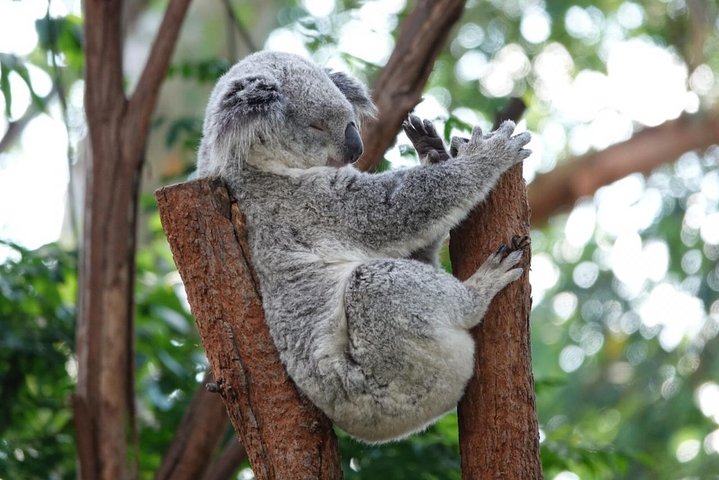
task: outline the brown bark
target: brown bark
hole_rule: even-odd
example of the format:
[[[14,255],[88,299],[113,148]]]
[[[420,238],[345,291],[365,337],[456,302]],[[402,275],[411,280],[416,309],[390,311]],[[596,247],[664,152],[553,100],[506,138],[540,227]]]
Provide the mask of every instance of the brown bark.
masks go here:
[[[77,334],[78,383],[73,402],[79,462],[79,477],[91,479],[121,479],[137,477],[135,455],[128,455],[128,443],[132,444],[131,451],[136,450],[134,418],[133,365],[132,351],[133,327],[132,319],[135,235],[138,182],[150,119],[161,83],[189,0],[172,0],[151,54],[152,65],[147,68],[130,102],[125,98],[122,75],[121,0],[86,0],[85,5],[86,88],[85,104],[92,154],[88,167],[84,214],[84,227],[80,267],[80,291]]]
[[[156,480],[194,480],[200,478],[207,469],[212,459],[212,455],[227,428],[229,423],[225,407],[220,396],[216,393],[210,392],[205,388],[205,384],[212,381],[212,377],[208,373],[200,385],[184,415],[182,421],[155,477]]]
[[[330,421],[303,396],[299,394],[282,365],[265,323],[258,288],[251,270],[242,216],[236,204],[231,202],[227,190],[219,180],[199,180],[161,189],[156,192],[162,222],[188,296],[213,373],[234,427],[239,433],[257,479],[314,478],[331,479],[342,478],[337,442]]]
[[[373,86],[373,99],[378,108],[378,114],[375,120],[365,122],[362,128],[362,137],[365,141],[364,152],[357,165],[361,170],[374,171],[381,160],[385,152],[394,142],[402,122],[420,100],[422,92],[431,72],[435,60],[443,48],[451,29],[461,16],[464,8],[465,0],[418,0],[414,9],[402,23],[394,49],[385,67]]]
[[[592,195],[601,187],[636,172],[647,173],[661,165],[675,161],[681,154],[696,149],[703,149],[713,144],[719,143],[719,115],[714,112],[710,114],[687,115],[658,126],[644,129],[625,141],[611,146],[599,152],[593,153],[560,165],[550,172],[539,176],[529,186],[528,198],[532,211],[532,223],[535,228],[544,224],[550,216],[564,209],[571,208],[580,197]]]
[[[475,372],[458,407],[461,463],[463,479],[488,479],[492,478],[525,479],[542,478],[529,336],[529,318],[531,302],[528,274],[531,256],[528,249],[521,263],[525,273],[496,296],[482,322],[473,332],[476,343]],[[450,236],[450,255],[455,275],[463,280],[469,277],[500,244],[507,244],[514,235],[529,235],[529,211],[521,165],[516,165],[504,174],[491,194]],[[502,119],[521,114],[522,108],[517,109],[515,102],[497,116]]]
[[[221,454],[211,465],[203,477],[203,480],[230,480],[234,475],[241,463],[247,458],[247,454],[244,448],[239,442],[237,438],[233,438]]]

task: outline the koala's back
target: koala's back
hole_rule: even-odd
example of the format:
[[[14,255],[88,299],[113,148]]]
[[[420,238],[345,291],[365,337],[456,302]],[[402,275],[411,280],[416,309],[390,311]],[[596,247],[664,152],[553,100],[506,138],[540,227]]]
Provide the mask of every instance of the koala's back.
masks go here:
[[[342,230],[325,202],[335,201],[330,193],[333,172],[321,171],[314,181],[295,181],[291,178],[259,172],[248,174],[238,200],[247,220],[253,263],[260,279],[265,313],[273,339],[290,375],[302,391],[342,428],[354,436],[372,442],[402,437],[422,428],[452,408],[472,372],[474,344],[467,332],[455,326],[452,319],[468,314],[460,306],[467,305],[466,291],[457,280],[427,264],[376,253],[355,243],[349,232]]]

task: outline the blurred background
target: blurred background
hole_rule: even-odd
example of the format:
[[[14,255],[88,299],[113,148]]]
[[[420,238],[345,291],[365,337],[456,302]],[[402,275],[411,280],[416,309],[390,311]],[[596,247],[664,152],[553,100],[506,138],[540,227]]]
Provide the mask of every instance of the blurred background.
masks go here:
[[[489,129],[495,114],[514,95],[529,106],[518,128],[532,131],[532,155],[523,166],[533,209],[532,342],[543,465],[546,477],[564,480],[603,478],[715,478],[719,469],[719,98],[719,8],[713,0],[669,0],[545,2],[538,0],[471,0],[434,67],[416,114],[433,120],[445,137],[466,133],[473,124]],[[74,478],[76,471],[71,409],[68,401],[78,375],[74,354],[78,248],[87,157],[87,132],[83,109],[83,19],[79,0],[0,0],[0,445],[0,478]],[[207,365],[159,220],[152,192],[156,187],[185,179],[192,174],[206,100],[215,81],[234,61],[259,48],[287,51],[310,57],[328,68],[350,72],[371,85],[392,52],[398,27],[414,2],[330,0],[274,1],[195,1],[190,7],[155,114],[142,179],[135,290],[135,353],[140,477],[152,478],[180,420]],[[460,479],[456,416],[450,415],[424,434],[388,446],[369,447],[340,436],[346,478]],[[132,0],[124,8],[124,73],[128,90],[136,83],[164,11],[165,2]],[[381,168],[405,168],[417,163],[407,138],[400,134]],[[245,459],[230,478],[253,478]]]

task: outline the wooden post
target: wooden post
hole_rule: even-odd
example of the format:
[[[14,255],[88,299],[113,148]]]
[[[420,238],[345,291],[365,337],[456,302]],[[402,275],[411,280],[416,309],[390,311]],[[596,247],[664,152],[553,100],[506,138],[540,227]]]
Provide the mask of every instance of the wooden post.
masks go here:
[[[299,393],[285,371],[265,323],[258,286],[251,268],[243,216],[219,179],[202,179],[159,189],[156,193],[162,223],[180,273],[216,383],[216,387],[224,402],[233,425],[245,448],[257,479],[337,479],[342,477],[338,445],[330,421],[307,399]]]

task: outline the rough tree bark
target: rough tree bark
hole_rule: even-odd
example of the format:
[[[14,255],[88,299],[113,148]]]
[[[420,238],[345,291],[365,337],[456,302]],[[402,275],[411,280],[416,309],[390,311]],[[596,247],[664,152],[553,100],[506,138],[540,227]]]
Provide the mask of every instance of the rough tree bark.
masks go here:
[[[84,15],[86,61],[85,104],[92,154],[88,167],[84,214],[85,221],[81,251],[79,308],[77,334],[78,383],[73,402],[80,478],[117,480],[136,477],[134,409],[133,370],[133,295],[135,236],[138,184],[152,112],[189,0],[171,0],[142,75],[132,96],[127,99],[123,87],[121,18],[122,0],[86,0]]]
[[[297,478],[336,479],[342,476],[337,441],[330,421],[304,397],[299,394],[282,365],[265,323],[257,283],[252,272],[241,214],[221,181],[204,179],[158,190],[156,194],[162,222],[187,293],[219,392],[224,401],[234,428],[239,433],[257,479],[280,479]]]
[[[528,248],[521,264],[524,269],[523,276],[496,296],[482,322],[473,332],[476,343],[475,372],[458,407],[461,462],[463,479],[488,479],[499,478],[536,479],[542,477],[529,336],[529,318],[531,303],[528,273],[532,253]],[[514,235],[529,235],[529,211],[521,165],[516,165],[503,175],[496,187],[485,201],[459,226],[450,234],[450,255],[455,276],[463,280],[469,277],[500,244],[507,244]],[[495,128],[506,118],[517,119],[524,110],[522,102],[513,100],[502,114],[498,115]]]

